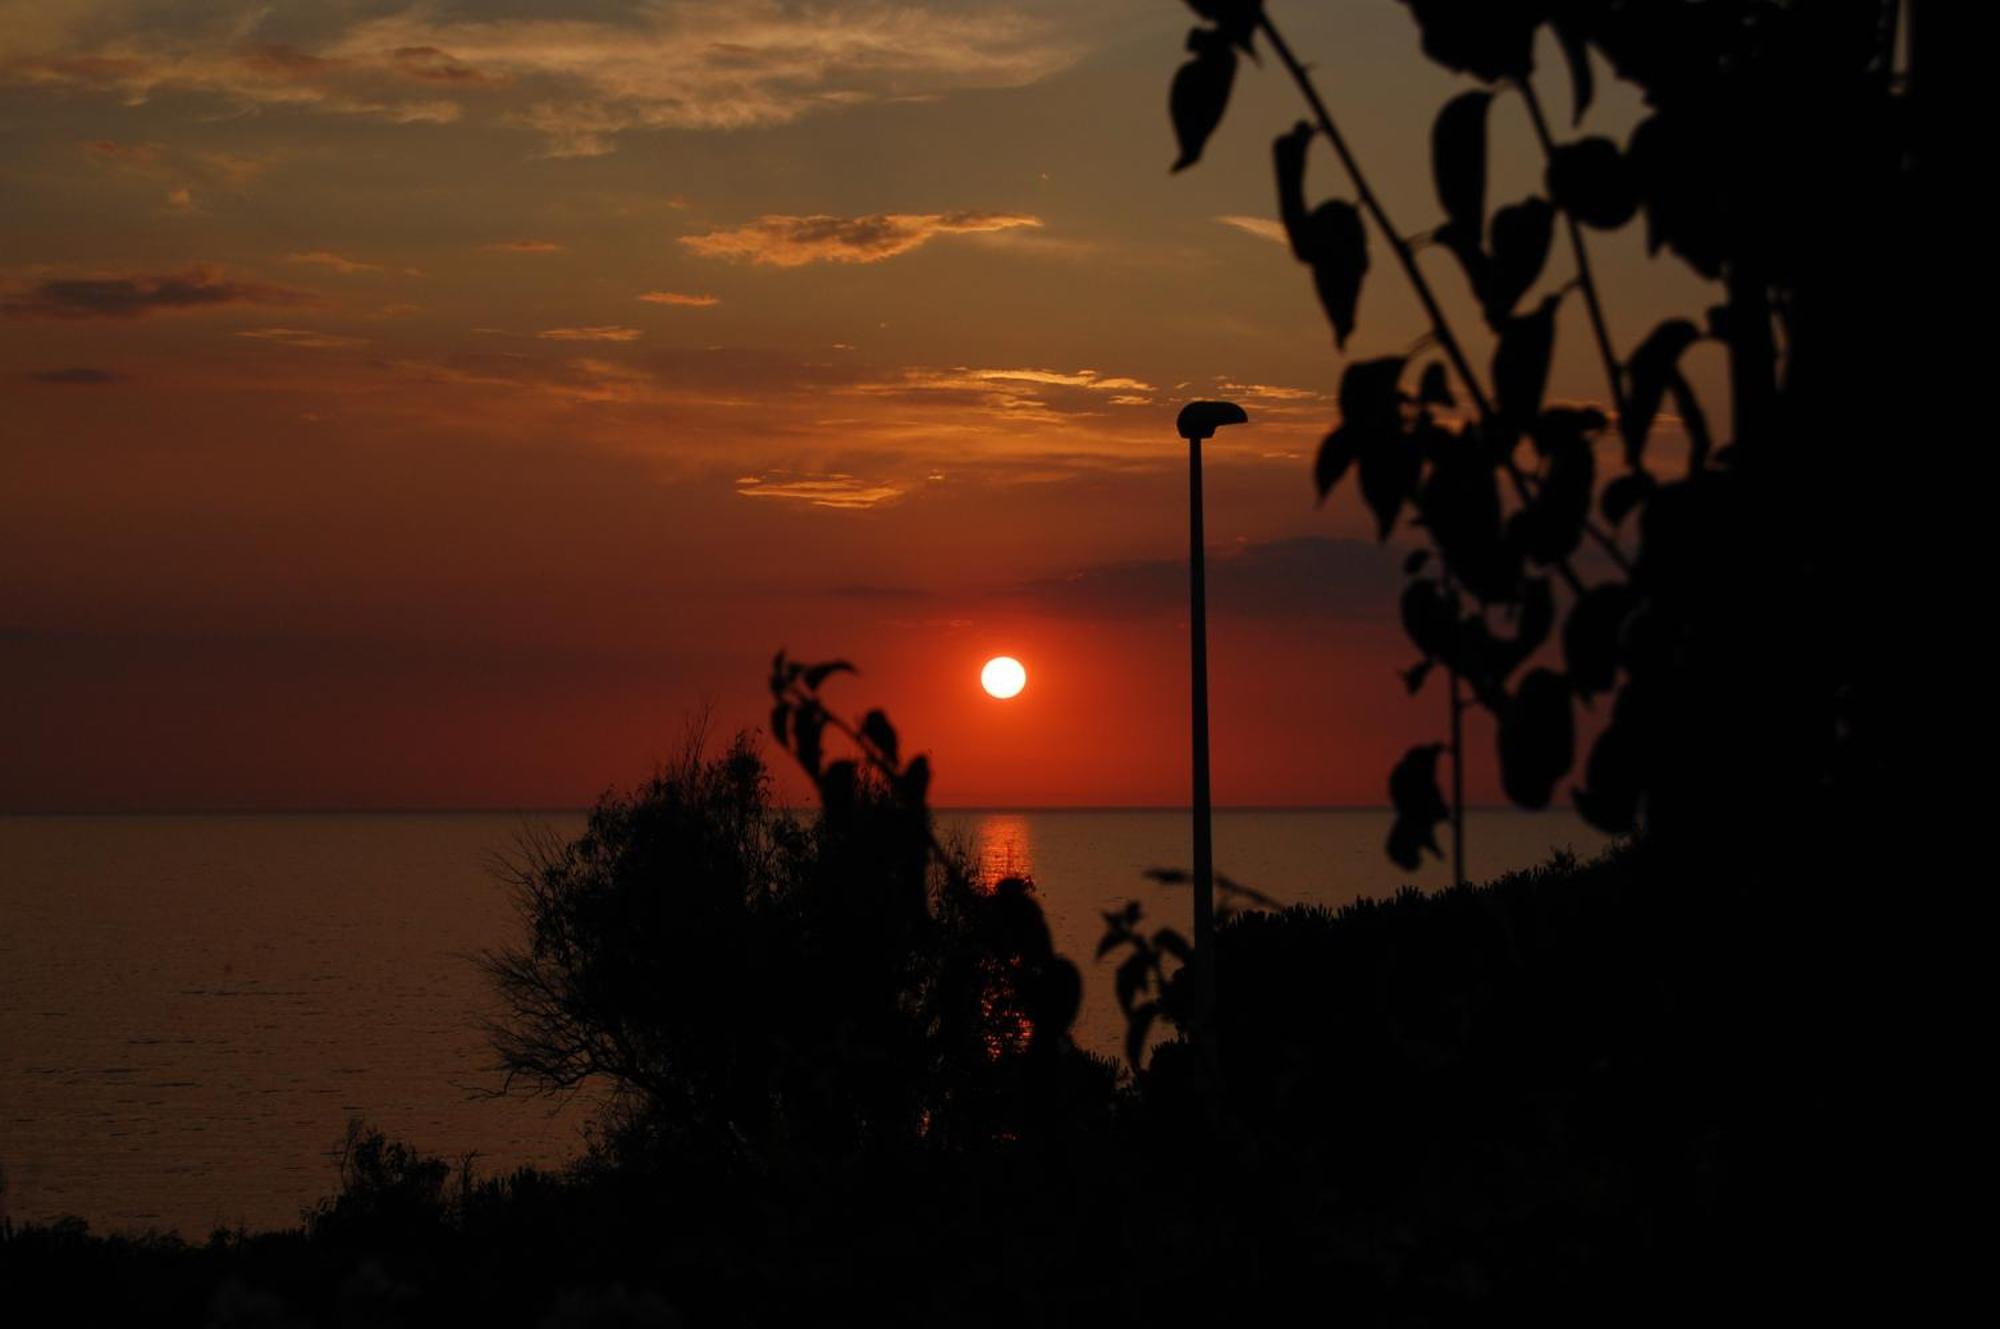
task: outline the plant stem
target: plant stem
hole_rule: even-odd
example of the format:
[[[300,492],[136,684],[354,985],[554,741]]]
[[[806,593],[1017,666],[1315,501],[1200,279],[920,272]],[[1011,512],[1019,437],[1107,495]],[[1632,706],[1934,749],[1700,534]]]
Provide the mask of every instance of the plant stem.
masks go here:
[[[1620,362],[1613,348],[1580,226],[1575,217],[1565,209],[1562,213],[1572,248],[1580,286],[1584,297],[1594,335],[1606,373],[1608,387],[1614,407],[1622,418],[1625,400]],[[1535,132],[1544,152],[1545,160],[1552,160],[1555,147],[1544,113],[1531,81],[1524,76],[1514,81],[1526,104]]]
[[[1418,266],[1410,246],[1392,224],[1304,67],[1296,58],[1266,10],[1259,13],[1258,25],[1301,93],[1345,169],[1361,203],[1390,246],[1430,319],[1433,336],[1452,364],[1484,422],[1490,429],[1496,417],[1494,408],[1446,318],[1432,288]],[[1630,562],[1610,535],[1586,519],[1585,529],[1621,571],[1630,573]],[[1512,457],[1501,460],[1517,496],[1525,504],[1532,500],[1533,490]],[[1582,594],[1582,581],[1565,558],[1555,566],[1573,593]]]
[[[1303,66],[1299,63],[1267,12],[1260,12],[1258,24],[1315,115],[1321,132],[1325,135],[1343,164],[1361,203],[1385,237],[1424,307],[1439,345],[1449,359],[1482,417],[1490,418],[1495,414],[1482,384],[1473,371],[1428,282],[1417,265],[1412,250],[1392,224]]]

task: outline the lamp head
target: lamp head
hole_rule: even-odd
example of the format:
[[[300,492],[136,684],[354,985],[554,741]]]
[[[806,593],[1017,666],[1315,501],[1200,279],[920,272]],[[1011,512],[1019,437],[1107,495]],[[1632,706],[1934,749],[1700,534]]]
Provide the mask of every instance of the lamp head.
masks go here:
[[[1244,410],[1234,403],[1221,401],[1193,401],[1184,406],[1178,416],[1177,429],[1181,437],[1191,440],[1210,438],[1219,427],[1247,422],[1248,418]]]

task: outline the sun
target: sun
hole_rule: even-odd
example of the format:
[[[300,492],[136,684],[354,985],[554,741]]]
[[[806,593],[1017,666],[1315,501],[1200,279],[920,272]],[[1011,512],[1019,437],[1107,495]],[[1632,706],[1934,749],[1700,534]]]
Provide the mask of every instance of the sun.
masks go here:
[[[988,694],[997,699],[1010,699],[1019,694],[1025,686],[1027,678],[1026,672],[1020,661],[1008,656],[999,656],[988,660],[982,668],[980,677],[981,685]]]

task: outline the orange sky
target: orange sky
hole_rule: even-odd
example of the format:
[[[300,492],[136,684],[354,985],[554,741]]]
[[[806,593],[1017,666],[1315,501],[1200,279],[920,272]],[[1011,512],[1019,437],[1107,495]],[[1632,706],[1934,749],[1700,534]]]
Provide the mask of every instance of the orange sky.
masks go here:
[[[1169,0],[1074,3],[341,3],[164,5],[124,0],[0,0],[0,808],[567,806],[638,778],[704,706],[721,729],[759,724],[770,652],[854,658],[865,671],[835,694],[859,710],[882,704],[935,765],[943,803],[1030,805],[1174,803],[1185,790],[1184,455],[1171,421],[1190,396],[1231,396],[1253,416],[1210,451],[1216,794],[1226,804],[1377,803],[1394,755],[1437,732],[1442,700],[1402,696],[1397,547],[1379,549],[1351,491],[1316,511],[1308,471],[1341,369],[1304,272],[1272,237],[1268,141],[1298,115],[1275,71],[1250,67],[1204,162],[1177,177],[1163,100],[1190,16]],[[1431,116],[1456,84],[1420,59],[1408,13],[1392,0],[1274,5],[1408,231],[1436,224],[1426,149]],[[1672,259],[1647,260],[1636,228],[1594,242],[1615,336],[1628,348],[1664,313],[1698,312],[1715,300]],[[1353,354],[1406,351],[1422,324],[1377,241]],[[1495,108],[1496,202],[1536,187],[1519,106]],[[1569,301],[1551,394],[1593,400],[1602,384]],[[1010,704],[982,696],[977,664],[1001,650],[1028,664],[1030,688]],[[1636,106],[1613,85],[1590,124],[1621,136]],[[1464,314],[1463,281],[1431,255],[1440,286]],[[1314,157],[1309,188],[1339,190],[1330,159]]]

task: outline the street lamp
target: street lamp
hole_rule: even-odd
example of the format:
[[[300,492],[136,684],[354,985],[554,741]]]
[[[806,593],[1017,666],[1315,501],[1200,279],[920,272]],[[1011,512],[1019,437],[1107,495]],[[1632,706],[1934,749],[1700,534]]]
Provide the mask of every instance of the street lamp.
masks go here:
[[[1197,1042],[1212,1071],[1217,1069],[1214,1022],[1214,896],[1207,687],[1207,653],[1205,613],[1205,570],[1201,443],[1223,425],[1247,423],[1247,413],[1233,402],[1192,401],[1180,411],[1176,430],[1189,442],[1190,478],[1190,617],[1192,704],[1193,856],[1193,1026]]]

